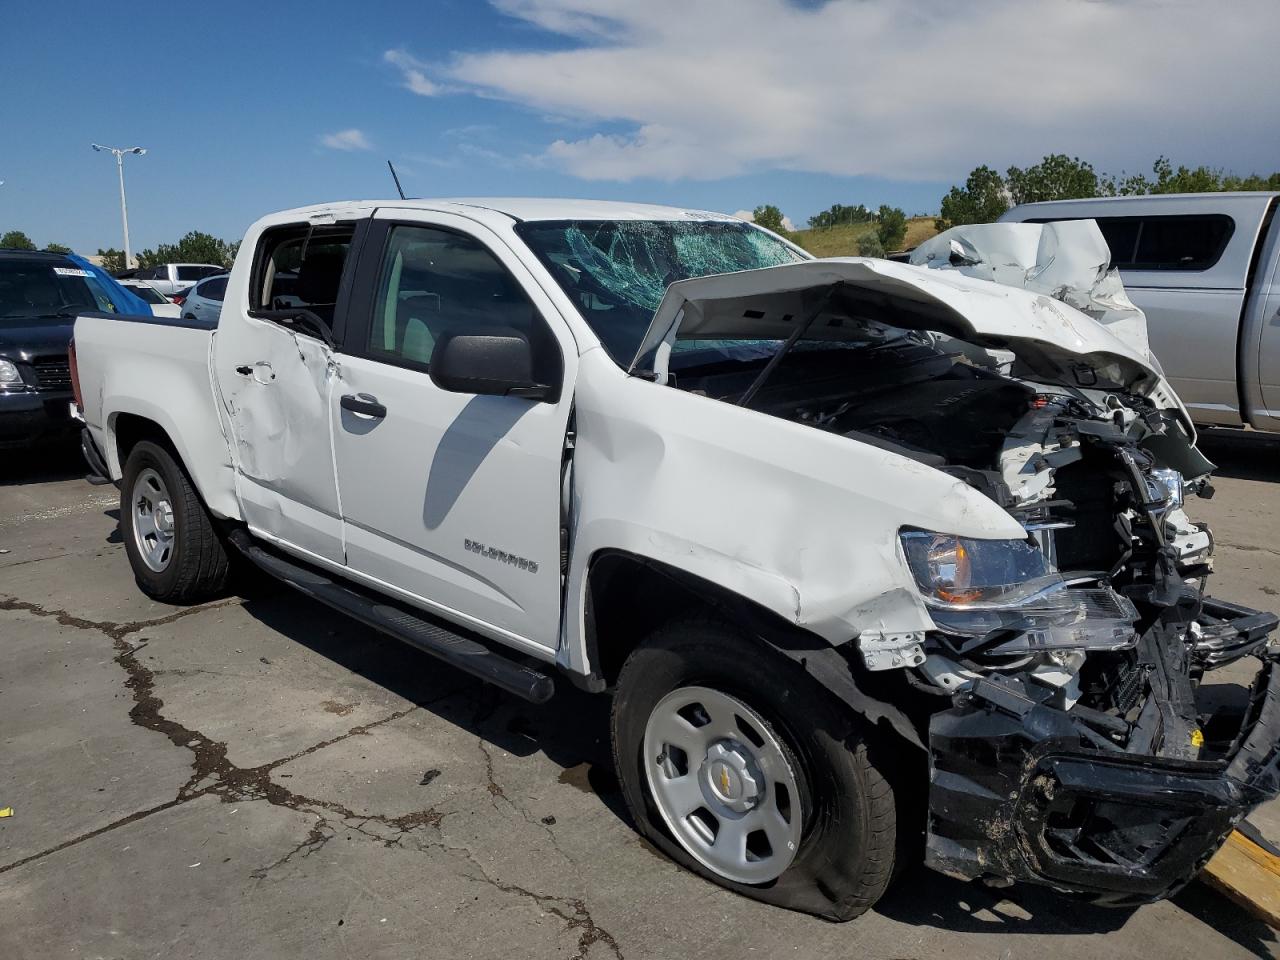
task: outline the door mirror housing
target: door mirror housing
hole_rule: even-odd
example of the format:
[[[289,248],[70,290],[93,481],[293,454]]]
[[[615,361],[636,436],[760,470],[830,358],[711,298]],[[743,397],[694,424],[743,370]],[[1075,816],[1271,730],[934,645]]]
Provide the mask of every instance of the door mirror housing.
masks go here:
[[[484,331],[461,332],[447,331],[442,334],[435,344],[428,367],[429,376],[436,386],[445,391],[480,395],[517,396],[543,401],[553,401],[558,398],[559,384],[540,384],[535,381],[533,349],[526,335],[513,329],[500,328]]]

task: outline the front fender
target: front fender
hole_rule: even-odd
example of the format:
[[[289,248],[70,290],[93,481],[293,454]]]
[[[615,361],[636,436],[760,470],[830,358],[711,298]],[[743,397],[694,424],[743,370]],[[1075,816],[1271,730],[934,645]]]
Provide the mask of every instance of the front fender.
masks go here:
[[[617,549],[678,569],[749,599],[788,622],[839,646],[867,630],[899,633],[929,630],[933,626],[901,554],[898,533],[904,525],[979,538],[1022,538],[1026,531],[1002,508],[959,480],[902,456],[823,431],[622,374],[599,350],[583,354],[579,373],[571,519],[572,537],[562,661],[574,671],[588,672],[584,616],[588,560],[600,550]]]

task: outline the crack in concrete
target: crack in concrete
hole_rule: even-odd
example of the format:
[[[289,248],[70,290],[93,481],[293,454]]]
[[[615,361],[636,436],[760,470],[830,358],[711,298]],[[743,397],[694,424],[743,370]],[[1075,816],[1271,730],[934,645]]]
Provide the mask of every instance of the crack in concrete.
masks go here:
[[[239,767],[227,758],[227,746],[162,714],[164,702],[154,691],[157,673],[137,659],[137,654],[148,645],[145,638],[133,645],[127,638],[130,634],[169,624],[190,615],[235,604],[235,598],[185,609],[160,618],[122,623],[90,620],[12,597],[0,597],[0,610],[24,612],[75,628],[101,632],[111,640],[134,702],[128,717],[135,725],[163,734],[171,743],[193,753],[192,773],[173,799],[133,814],[0,868],[2,874],[163,811],[211,794],[225,803],[262,801],[317,817],[306,837],[274,862],[251,872],[253,879],[263,880],[274,870],[294,860],[310,857],[336,836],[335,820],[354,832],[392,847],[421,827],[438,828],[445,815],[433,807],[395,817],[358,813],[343,804],[299,794],[270,779],[272,771],[286,764],[403,717],[424,706],[454,696],[463,686],[316,743],[295,753],[252,768]],[[620,960],[623,956],[615,938],[595,922],[583,899],[541,893],[493,878],[468,848],[447,846],[443,841],[422,845],[462,853],[481,876],[468,879],[489,884],[499,891],[528,899],[563,922],[567,931],[580,931],[575,960],[585,960],[592,946],[601,942]],[[529,814],[511,800],[496,780],[492,753],[480,738],[491,803],[503,798],[529,823],[544,828],[558,851],[570,862],[547,824],[535,824]],[[478,713],[486,709],[483,694]]]

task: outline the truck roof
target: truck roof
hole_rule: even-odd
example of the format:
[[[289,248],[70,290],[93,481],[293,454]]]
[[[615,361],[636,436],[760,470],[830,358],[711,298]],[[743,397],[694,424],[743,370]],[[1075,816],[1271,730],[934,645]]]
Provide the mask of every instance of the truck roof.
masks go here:
[[[379,200],[357,200],[323,203],[281,212],[303,218],[322,214],[358,216],[372,207],[464,212],[477,208],[501,214],[518,221],[580,220],[709,220],[732,221],[738,219],[725,213],[687,208],[627,202],[560,198],[473,198],[407,199],[392,198]]]

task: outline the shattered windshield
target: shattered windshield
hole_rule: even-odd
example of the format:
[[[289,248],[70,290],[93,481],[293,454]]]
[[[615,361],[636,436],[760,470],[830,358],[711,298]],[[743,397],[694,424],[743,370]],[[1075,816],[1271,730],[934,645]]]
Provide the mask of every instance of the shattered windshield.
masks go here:
[[[629,366],[668,286],[673,282],[702,276],[775,266],[800,261],[803,257],[777,238],[740,221],[547,221],[521,223],[516,229],[584,317],[617,364]]]

